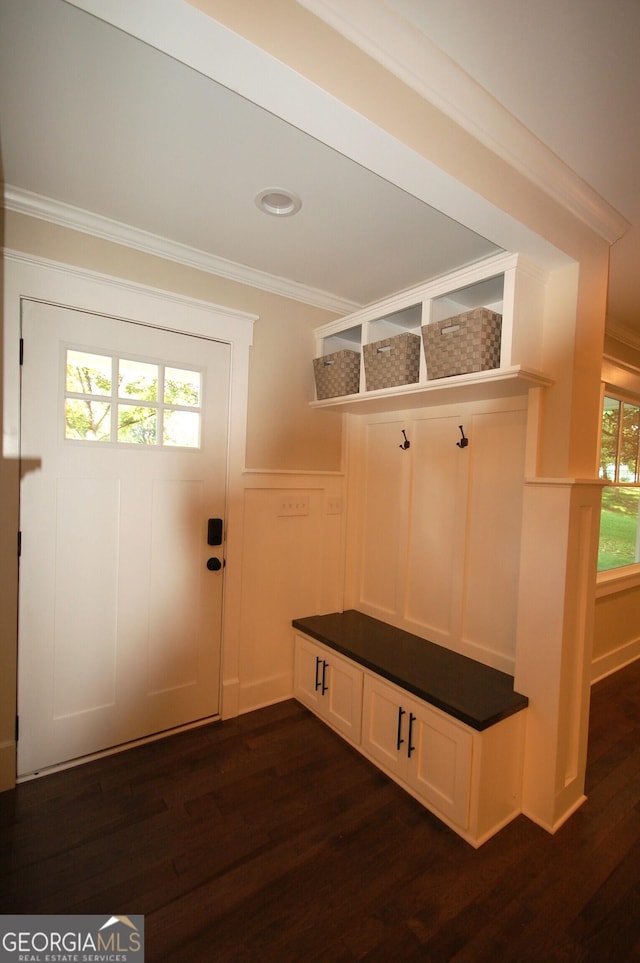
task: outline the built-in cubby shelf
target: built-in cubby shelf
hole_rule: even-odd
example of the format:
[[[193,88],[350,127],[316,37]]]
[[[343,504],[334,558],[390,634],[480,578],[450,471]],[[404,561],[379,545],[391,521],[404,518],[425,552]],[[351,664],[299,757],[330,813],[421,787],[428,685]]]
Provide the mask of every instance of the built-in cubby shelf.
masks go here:
[[[421,343],[418,381],[396,387],[367,390],[364,365],[361,359],[359,392],[313,401],[312,407],[340,409],[349,412],[380,411],[507,397],[525,394],[533,387],[545,387],[553,382],[541,371],[544,294],[548,276],[538,266],[517,254],[500,254],[390,297],[316,329],[316,358],[323,357],[346,349],[362,353],[363,346],[400,334],[410,333],[420,335],[423,326],[442,321],[476,308],[485,308],[502,316],[500,362],[498,367],[471,373],[435,379],[429,377],[429,362]]]
[[[553,380],[538,372],[518,367],[510,369],[496,369],[448,378],[428,383],[420,382],[406,386],[382,389],[311,402],[311,407],[336,409],[348,413],[390,411],[402,408],[407,409],[511,397],[527,394],[530,388],[549,386]]]

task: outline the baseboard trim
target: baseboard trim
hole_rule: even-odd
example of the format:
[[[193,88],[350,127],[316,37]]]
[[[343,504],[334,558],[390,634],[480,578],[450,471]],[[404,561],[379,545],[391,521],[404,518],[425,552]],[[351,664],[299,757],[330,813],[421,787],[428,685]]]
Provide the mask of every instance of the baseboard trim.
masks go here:
[[[293,697],[293,682],[291,673],[286,673],[253,682],[249,685],[239,687],[239,713],[242,714],[269,706]]]
[[[584,803],[587,799],[586,795],[582,794],[559,818],[552,822],[542,819],[524,806],[522,812],[527,818],[550,834],[555,834],[564,824]]]
[[[591,683],[592,685],[610,675],[621,669],[640,658],[640,637],[615,649],[593,660],[592,665]]]
[[[239,701],[240,685],[238,677],[232,679],[223,681],[221,690],[222,716],[223,720],[237,717],[239,713]]]
[[[16,745],[15,741],[11,740],[0,743],[0,793],[15,788],[16,782]]]

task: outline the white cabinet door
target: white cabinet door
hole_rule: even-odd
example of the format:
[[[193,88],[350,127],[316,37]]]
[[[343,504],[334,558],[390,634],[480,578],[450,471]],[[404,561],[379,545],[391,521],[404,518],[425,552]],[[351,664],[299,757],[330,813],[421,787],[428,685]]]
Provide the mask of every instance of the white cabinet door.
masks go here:
[[[387,684],[377,677],[366,674],[364,681],[362,748],[386,769],[401,778],[405,778],[408,762],[407,742],[409,715],[407,708],[408,701],[400,691]]]
[[[409,697],[399,689],[367,673],[364,682],[362,748],[391,774],[396,776],[415,792],[428,806],[463,828],[468,827],[473,735],[468,729],[421,702]]]
[[[323,697],[327,720],[353,743],[360,743],[361,733],[363,672],[331,651],[326,658],[325,689]]]
[[[298,699],[319,715],[351,742],[359,744],[361,735],[363,673],[356,665],[341,657],[332,650],[310,640],[303,636],[295,635],[295,648],[294,693]]]
[[[468,828],[473,736],[469,730],[435,710],[415,703],[406,707],[410,715],[410,757],[407,769],[407,782],[425,801],[433,809],[445,816],[462,829]]]
[[[322,715],[322,690],[321,685],[323,657],[318,646],[303,636],[295,635],[294,685],[294,695],[309,708]]]

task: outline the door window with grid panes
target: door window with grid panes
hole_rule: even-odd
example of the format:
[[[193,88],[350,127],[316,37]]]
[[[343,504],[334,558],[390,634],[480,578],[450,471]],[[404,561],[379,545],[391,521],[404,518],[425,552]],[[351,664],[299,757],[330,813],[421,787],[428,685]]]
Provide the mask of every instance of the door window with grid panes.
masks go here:
[[[175,367],[159,361],[113,356],[67,347],[65,351],[64,436],[66,440],[131,445],[200,448],[202,408],[202,375],[200,371]]]

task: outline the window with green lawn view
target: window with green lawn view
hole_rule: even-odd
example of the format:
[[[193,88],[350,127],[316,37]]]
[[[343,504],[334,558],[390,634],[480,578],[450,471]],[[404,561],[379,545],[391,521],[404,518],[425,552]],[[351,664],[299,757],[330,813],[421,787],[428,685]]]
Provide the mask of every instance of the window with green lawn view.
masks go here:
[[[640,560],[639,502],[640,498],[640,460],[639,453],[640,431],[640,404],[605,395],[602,416],[602,432],[600,466],[599,476],[608,484],[603,488],[598,561],[598,571],[610,570],[636,563]]]

